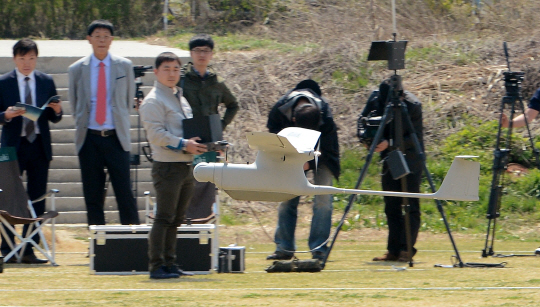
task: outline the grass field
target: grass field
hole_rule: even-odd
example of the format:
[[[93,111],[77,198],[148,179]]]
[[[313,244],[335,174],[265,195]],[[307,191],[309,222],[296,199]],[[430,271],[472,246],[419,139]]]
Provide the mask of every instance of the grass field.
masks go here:
[[[60,233],[59,252],[57,256],[58,267],[43,265],[6,264],[0,278],[0,306],[357,306],[537,306],[540,299],[540,257],[480,258],[484,243],[482,236],[457,235],[456,240],[463,262],[507,263],[505,268],[437,268],[435,264],[450,265],[453,252],[448,236],[421,233],[417,246],[419,250],[412,268],[403,263],[373,263],[371,258],[384,252],[386,231],[364,229],[343,233],[338,241],[325,270],[319,273],[267,273],[263,270],[271,263],[264,258],[274,249],[273,243],[246,242],[246,272],[242,274],[214,274],[159,281],[150,280],[147,275],[112,276],[108,275],[90,275],[89,270],[89,260],[86,256],[87,241],[82,239],[84,230],[75,231],[63,229]],[[495,253],[532,255],[539,243],[528,241],[495,241]],[[223,234],[222,243],[226,244],[227,236],[235,231],[231,226]],[[305,240],[299,240],[299,248],[307,245]],[[299,259],[306,258],[308,254],[298,254]]]

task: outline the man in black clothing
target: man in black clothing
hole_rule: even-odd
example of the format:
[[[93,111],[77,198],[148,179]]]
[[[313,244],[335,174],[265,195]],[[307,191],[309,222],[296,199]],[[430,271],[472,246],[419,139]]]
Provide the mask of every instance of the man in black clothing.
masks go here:
[[[285,128],[295,126],[315,130],[321,132],[320,143],[320,155],[317,167],[314,160],[307,162],[304,166],[304,171],[313,170],[314,174],[314,183],[318,185],[332,185],[333,177],[338,179],[340,174],[339,147],[336,126],[333,119],[331,109],[327,101],[323,98],[318,84],[312,80],[303,80],[295,88],[284,95],[274,106],[269,114],[267,126],[271,133],[277,133]],[[267,260],[284,260],[292,258],[296,249],[294,236],[297,218],[297,208],[301,197],[297,197],[280,204],[278,211],[278,223],[275,235],[276,251],[267,257]],[[313,214],[308,242],[313,258],[322,260],[328,249],[326,242],[330,234],[332,209],[332,195],[315,195],[313,202]]]
[[[57,95],[55,84],[52,77],[35,69],[38,58],[38,50],[37,45],[32,39],[24,38],[17,42],[13,47],[13,58],[16,68],[0,77],[0,124],[2,131],[0,146],[5,147],[15,147],[17,151],[17,157],[21,174],[26,172],[27,178],[27,192],[30,200],[36,200],[47,192],[48,173],[50,162],[53,158],[49,122],[56,123],[62,119],[61,101],[50,102],[37,120],[33,121],[21,116],[26,111],[14,109],[14,105],[19,101],[40,108],[47,102],[50,97]],[[21,262],[34,264],[45,263],[49,260],[36,258],[31,244],[26,246]],[[37,216],[45,213],[45,199],[32,205]],[[6,240],[2,240],[1,250],[4,257],[10,253],[11,249]],[[24,225],[23,236],[27,233],[30,225]],[[39,235],[35,235],[33,240],[39,244]],[[16,257],[10,257],[9,262],[16,262]],[[13,241],[14,235],[8,232],[8,237]]]
[[[407,186],[403,190],[400,179],[394,180],[390,172],[387,162],[383,163],[382,180],[382,190],[387,191],[404,191],[416,193],[420,192],[420,187],[423,163],[415,148],[412,134],[416,133],[423,152],[423,140],[422,109],[420,101],[411,93],[407,91],[401,91],[398,99],[405,102],[414,130],[410,131],[406,125],[406,118],[402,120],[403,126],[398,129],[403,135],[403,153],[408,166],[411,173],[406,176]],[[373,261],[396,261],[407,262],[408,258],[406,238],[405,220],[402,211],[402,197],[384,197],[385,205],[385,211],[389,231],[387,247],[388,251],[383,256],[373,258]],[[374,111],[375,115],[383,115],[387,102],[390,89],[390,81],[386,80],[381,83],[378,91],[373,91],[360,117],[368,117]],[[380,153],[381,159],[385,160],[390,152],[398,148],[391,146],[390,140],[394,137],[394,120],[386,125],[382,139],[374,150]],[[409,198],[410,212],[410,220],[412,244],[414,246],[420,226],[420,207],[418,198]],[[416,250],[413,246],[413,257]]]

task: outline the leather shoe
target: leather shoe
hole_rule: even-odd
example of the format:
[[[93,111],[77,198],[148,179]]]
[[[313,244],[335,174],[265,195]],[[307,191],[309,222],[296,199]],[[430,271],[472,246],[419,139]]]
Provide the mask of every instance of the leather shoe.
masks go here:
[[[168,267],[167,268],[167,272],[177,274],[180,276],[194,276],[194,274],[193,272],[189,272],[181,270],[178,265],[173,265]]]
[[[272,254],[267,256],[266,260],[289,260],[293,258],[294,254],[290,254],[279,251],[276,251]]]
[[[167,267],[165,266],[161,266],[161,267],[154,271],[150,272],[150,278],[153,279],[162,279],[179,278],[180,276],[179,274],[173,273],[168,272]]]
[[[374,261],[399,261],[397,260],[401,257],[391,254],[390,252],[386,252],[383,256],[377,257],[375,257],[371,260]]]
[[[15,256],[13,256],[7,261],[4,260],[4,263],[14,264],[17,263],[17,260]]]
[[[21,260],[22,263],[29,264],[44,264],[48,262],[48,260],[46,259],[40,259],[38,258],[33,254],[29,255],[24,255]]]

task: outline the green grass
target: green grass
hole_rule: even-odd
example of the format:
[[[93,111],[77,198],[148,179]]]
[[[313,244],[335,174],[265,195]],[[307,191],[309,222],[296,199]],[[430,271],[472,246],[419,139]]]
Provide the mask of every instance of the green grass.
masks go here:
[[[512,306],[535,306],[540,297],[538,273],[540,263],[534,257],[494,258],[479,258],[484,240],[479,236],[460,236],[455,239],[464,262],[508,263],[505,269],[435,268],[434,264],[451,264],[450,257],[454,254],[448,236],[421,233],[416,246],[419,250],[412,268],[402,263],[373,263],[370,259],[385,252],[386,231],[366,230],[354,230],[340,234],[325,270],[319,273],[282,273],[268,274],[263,271],[271,263],[263,258],[274,249],[274,243],[261,243],[257,238],[246,242],[246,272],[242,274],[214,274],[159,281],[149,279],[147,275],[94,275],[89,273],[86,244],[81,242],[74,248],[66,250],[60,241],[57,260],[60,266],[54,267],[47,265],[5,265],[4,273],[0,275],[0,305],[19,306],[258,306],[422,306],[503,306],[511,301]],[[513,239],[495,241],[495,250],[521,254],[525,251],[532,253],[539,244]],[[222,246],[226,245],[234,234],[243,230],[227,227],[220,230]],[[298,248],[304,250],[307,244],[305,237],[297,237]],[[391,265],[407,268],[403,271],[396,271]],[[300,259],[307,259],[307,254],[296,254]]]
[[[479,56],[476,51],[472,50],[465,45],[455,44],[448,44],[442,45],[436,42],[426,47],[409,48],[406,54],[407,61],[411,64],[407,67],[412,67],[417,62],[426,62],[430,64],[443,63],[450,63],[457,66],[464,66],[478,61]]]
[[[366,87],[370,82],[369,78],[372,72],[368,69],[361,66],[357,71],[344,71],[339,69],[335,70],[332,74],[332,80],[338,84],[351,91],[357,91],[361,89]]]
[[[227,226],[240,225],[245,225],[246,221],[245,216],[239,215],[232,211],[227,209],[228,208],[224,208],[220,216],[220,220],[222,224]]]

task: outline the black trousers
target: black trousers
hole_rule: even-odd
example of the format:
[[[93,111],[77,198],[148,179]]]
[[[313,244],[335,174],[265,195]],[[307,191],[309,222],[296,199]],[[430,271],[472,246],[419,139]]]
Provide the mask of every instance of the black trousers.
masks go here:
[[[403,198],[399,197],[384,197],[385,205],[385,213],[387,217],[387,222],[389,230],[387,248],[392,255],[399,256],[401,251],[407,251],[406,234],[404,212],[402,209]],[[406,180],[407,184],[406,191],[418,193],[420,189],[422,170],[422,164],[415,161],[407,161],[411,174],[406,176]],[[411,237],[413,246],[416,242],[421,221],[420,216],[420,207],[418,198],[408,198],[410,209],[409,218],[410,216]],[[382,183],[382,187],[384,191],[402,191],[401,179],[393,180],[385,161],[383,168]],[[413,254],[417,250],[413,247]]]
[[[87,210],[88,225],[105,225],[105,219],[104,211],[105,195],[104,191],[106,175],[104,168],[107,168],[112,186],[113,187],[118,207],[121,224],[125,225],[134,224],[140,224],[136,202],[132,193],[130,181],[130,155],[128,151],[124,151],[116,135],[104,137],[97,135],[88,133],[85,142],[78,154],[81,171],[83,187],[83,193]]]
[[[148,243],[149,271],[152,272],[158,269],[163,265],[170,266],[176,263],[176,258],[177,228],[181,225],[193,194],[195,182],[193,175],[193,167],[191,163],[177,162],[163,162],[153,161],[152,174],[153,182],[156,192],[156,201],[157,209],[156,216],[149,237]]]
[[[21,138],[21,142],[17,154],[18,162],[21,175],[26,171],[27,181],[27,193],[30,200],[36,199],[44,195],[47,191],[48,171],[50,162],[47,158],[45,153],[41,135],[38,133],[36,138],[33,143],[28,142],[26,138]],[[45,212],[45,200],[32,204],[37,217]],[[2,243],[0,248],[3,255],[7,255],[11,250],[11,249],[4,238],[2,238]],[[33,249],[31,245],[27,244],[24,251],[24,255],[29,255],[33,254]],[[24,225],[23,230],[23,236],[25,236],[30,225]],[[39,244],[40,240],[39,235],[36,234],[33,238],[34,241]],[[8,232],[8,236],[13,242],[14,236],[12,233]]]

